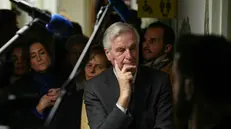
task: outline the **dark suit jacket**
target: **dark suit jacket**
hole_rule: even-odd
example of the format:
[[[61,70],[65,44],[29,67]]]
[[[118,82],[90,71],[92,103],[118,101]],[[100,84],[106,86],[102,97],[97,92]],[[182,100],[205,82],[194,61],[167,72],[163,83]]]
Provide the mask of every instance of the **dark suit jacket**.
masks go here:
[[[169,78],[167,74],[162,72],[156,71],[150,68],[143,66],[139,68],[136,79],[135,86],[132,99],[130,104],[129,110],[127,114],[123,113],[116,105],[119,95],[119,91],[118,82],[112,68],[110,68],[98,76],[92,79],[87,82],[85,87],[84,96],[87,112],[88,119],[91,129],[122,129],[126,128],[133,129],[152,129],[156,128],[161,129],[173,129],[172,116],[171,86]]]
[[[3,121],[2,119],[4,125],[8,125],[11,129],[43,129],[44,127],[44,123],[46,119],[41,119],[36,116],[32,111],[31,109],[35,108],[35,107],[38,103],[40,96],[39,95],[40,91],[38,87],[38,82],[33,80],[32,75],[25,75],[25,77],[24,77],[19,80],[3,94],[0,98],[4,98],[4,100],[8,100],[5,98],[8,97],[7,93],[11,93],[17,96],[19,96],[19,98],[13,101],[0,102],[0,108],[3,113],[0,113],[0,116],[4,118]],[[77,91],[76,90],[75,86],[76,85],[72,84],[77,82],[71,82],[67,89],[67,93],[63,96],[62,100],[57,110],[56,111],[54,118],[50,124],[49,128],[56,129],[80,129],[81,115],[82,104],[83,90]],[[20,99],[20,96],[24,96],[22,97]]]

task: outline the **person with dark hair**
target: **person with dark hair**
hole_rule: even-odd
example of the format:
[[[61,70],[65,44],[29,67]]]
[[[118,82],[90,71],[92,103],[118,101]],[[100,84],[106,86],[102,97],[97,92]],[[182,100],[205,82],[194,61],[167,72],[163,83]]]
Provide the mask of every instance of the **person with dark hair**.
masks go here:
[[[0,107],[4,107],[1,102],[6,100],[2,100],[2,97],[3,99],[5,94],[6,96],[8,89],[12,85],[18,80],[24,76],[28,71],[28,67],[27,65],[25,52],[25,48],[22,44],[18,43],[13,46],[7,54],[7,62],[4,64],[8,66],[8,67],[4,69],[7,72],[4,74],[4,78],[1,78],[1,82],[0,97]],[[5,114],[4,109],[0,109],[0,115],[2,116],[2,120],[0,120],[0,124],[3,124],[4,122],[5,116],[9,114]],[[8,82],[7,83],[3,83],[2,79],[6,79],[4,80]]]
[[[14,11],[6,9],[0,9],[0,47],[1,47],[11,39],[15,34],[18,29],[17,24],[17,20],[16,13]],[[1,53],[0,58],[0,77],[1,89],[4,86],[8,85],[9,81],[8,80],[10,75],[9,74],[11,66],[9,68],[9,63],[8,65],[7,60],[6,53]]]
[[[72,35],[83,35],[83,33],[81,25],[79,23],[75,22],[72,21],[73,29]]]
[[[19,44],[14,45],[12,49],[11,49],[9,53],[9,57],[8,57],[11,63],[12,61],[13,65],[13,66],[11,74],[12,74],[10,78],[10,84],[12,84],[17,80],[21,78],[22,76],[28,72],[28,65],[26,61],[26,57],[25,46],[21,43],[17,43]]]
[[[80,34],[76,34],[78,35],[74,35],[70,37],[67,41],[65,45],[66,54],[65,58],[66,62],[61,61],[65,64],[61,65],[63,66],[63,70],[65,70],[61,73],[65,73],[64,76],[65,80],[66,79],[68,75],[69,76],[75,65],[84,48],[88,41],[88,37],[85,36]],[[82,61],[81,68],[79,69],[83,69],[83,64],[86,63],[85,59],[84,57],[83,63]],[[78,71],[77,75],[79,73]]]
[[[231,106],[230,81],[230,76],[228,75],[231,71],[231,43],[227,41],[224,37],[212,35],[196,35],[188,34],[183,36],[176,42],[175,47],[173,70],[174,78],[174,89],[173,93],[174,101],[174,111],[176,119],[176,124],[179,129],[187,128],[198,129],[221,129],[228,128],[231,118]],[[191,121],[189,124],[189,119]]]
[[[105,70],[110,66],[110,64],[105,55],[104,50],[101,46],[91,46],[91,47],[85,56],[84,60],[82,63],[82,65],[79,70],[80,70],[76,75],[74,79],[70,82],[66,89],[67,89],[68,95],[62,98],[63,103],[60,105],[59,110],[55,113],[59,115],[55,117],[58,120],[56,120],[54,124],[56,129],[62,128],[75,129],[89,129],[87,118],[84,101],[83,100],[83,95],[84,83],[90,79],[94,78]],[[61,111],[65,111],[65,115],[63,112]],[[68,117],[70,119],[65,119]]]
[[[69,62],[72,66],[72,68],[73,68],[77,61],[77,60],[79,57],[83,49],[87,43],[88,39],[89,38],[83,35],[78,34],[78,35],[71,36],[66,43],[66,49],[68,53],[67,56]]]
[[[8,124],[9,124],[11,128],[36,128],[43,127],[43,123],[47,116],[51,108],[54,104],[60,92],[60,87],[62,82],[59,82],[60,80],[53,70],[53,57],[52,59],[53,54],[50,48],[45,43],[38,40],[33,40],[29,42],[26,53],[27,55],[28,66],[30,67],[30,72],[22,77],[7,89],[6,93],[10,95],[12,94],[16,96],[26,96],[25,100],[17,100],[16,98],[14,105],[11,104],[9,110],[10,112],[7,117],[9,118]]]
[[[17,22],[17,15],[14,11],[6,9],[0,9],[0,47],[1,47],[6,43],[14,36],[18,29]],[[12,70],[13,64],[8,62],[7,59],[7,53],[1,53],[0,58],[0,102],[1,100],[2,102],[1,97],[4,93],[4,90],[1,88],[5,88],[5,86],[9,85],[10,81],[11,72]],[[0,105],[0,113],[1,117],[0,120],[0,124],[4,124],[4,120],[5,121],[1,114],[5,114],[5,113],[2,107],[1,102]]]
[[[142,44],[142,48],[143,64],[150,67],[167,73],[170,75],[172,81],[172,59],[173,47],[175,40],[175,35],[173,29],[169,26],[161,22],[157,21],[158,22],[151,23],[145,30],[144,36],[144,40]]]

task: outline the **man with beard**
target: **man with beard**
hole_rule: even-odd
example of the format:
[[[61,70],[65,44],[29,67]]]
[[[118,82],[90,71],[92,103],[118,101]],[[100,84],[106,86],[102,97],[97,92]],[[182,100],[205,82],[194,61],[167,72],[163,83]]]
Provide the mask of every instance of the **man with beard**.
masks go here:
[[[174,113],[176,118],[176,122],[179,129],[183,128],[187,128],[189,119],[191,119],[190,128],[195,129],[223,129],[230,125],[229,124],[231,117],[231,96],[229,88],[230,88],[230,78],[227,74],[231,72],[231,43],[227,41],[222,37],[210,35],[206,36],[192,35],[185,35],[179,39],[179,40],[176,44],[175,48],[173,68],[174,80],[174,87],[173,91],[174,103]]]
[[[173,45],[175,41],[175,35],[173,29],[169,26],[165,25],[165,24],[158,21],[149,25],[144,34],[144,41],[142,44],[142,49],[143,63],[144,65],[167,73],[170,75],[170,79],[172,80],[172,59]]]

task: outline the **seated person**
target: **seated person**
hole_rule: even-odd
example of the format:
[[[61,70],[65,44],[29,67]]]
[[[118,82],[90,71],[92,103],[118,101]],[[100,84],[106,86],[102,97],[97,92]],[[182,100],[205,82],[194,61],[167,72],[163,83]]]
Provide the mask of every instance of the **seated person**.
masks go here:
[[[46,44],[42,42],[37,40],[32,40],[34,41],[29,42],[28,49],[27,47],[28,59],[30,68],[30,72],[18,80],[8,89],[7,93],[12,96],[12,95],[16,96],[16,100],[8,105],[13,111],[12,112],[9,119],[9,123],[12,128],[24,128],[28,127],[33,128],[43,127],[43,123],[47,116],[51,107],[53,106],[59,94],[60,90],[61,83],[52,68],[52,53]],[[20,96],[23,96],[21,101]]]
[[[14,36],[18,29],[17,22],[17,15],[14,11],[6,9],[0,9],[0,47],[1,47],[5,44]],[[6,53],[1,53],[0,58],[0,89],[3,88],[9,84],[9,77],[10,75],[8,69],[10,70],[11,69],[6,61]]]
[[[174,30],[169,26],[161,22],[157,21],[152,23],[147,27],[145,32],[144,35],[144,41],[140,44],[142,44],[142,51],[143,60],[142,64],[151,68],[165,72],[169,74],[171,81],[172,82],[173,82],[172,69],[172,64],[173,46],[175,41],[175,37]]]
[[[13,72],[11,77],[10,78],[10,84],[12,84],[19,79],[25,74],[28,72],[28,68],[26,60],[25,47],[21,44],[17,45],[15,45],[10,52],[10,59],[13,63]]]
[[[62,98],[62,102],[60,106],[56,112],[56,117],[55,115],[56,120],[53,121],[52,128],[59,129],[67,128],[70,129],[89,129],[86,113],[85,106],[83,102],[83,86],[86,81],[96,76],[108,68],[110,65],[105,55],[103,48],[99,46],[92,46],[87,53],[85,58],[86,62],[86,64],[84,60],[82,63],[83,63],[83,71],[80,67],[81,71],[80,69],[81,72],[77,74],[67,87],[67,94],[66,96]],[[63,113],[65,110],[65,114]]]
[[[81,35],[78,34],[78,35],[71,36],[66,43],[65,48],[66,46],[66,61],[63,61],[64,65],[63,72],[61,73],[65,73],[64,78],[67,78],[69,76],[77,62],[77,61],[79,58],[88,40],[89,39],[85,36]]]
[[[128,24],[120,22],[117,22],[108,27],[104,34],[103,42],[105,53],[109,61],[112,63],[113,67],[109,68],[97,76],[87,81],[84,90],[84,99],[86,106],[88,120],[91,129],[125,129],[123,128],[132,129],[151,129],[155,128],[162,129],[172,129],[174,128],[172,120],[171,86],[169,77],[167,73],[161,72],[148,67],[138,66],[139,57],[138,46],[140,41],[139,35],[135,28]]]

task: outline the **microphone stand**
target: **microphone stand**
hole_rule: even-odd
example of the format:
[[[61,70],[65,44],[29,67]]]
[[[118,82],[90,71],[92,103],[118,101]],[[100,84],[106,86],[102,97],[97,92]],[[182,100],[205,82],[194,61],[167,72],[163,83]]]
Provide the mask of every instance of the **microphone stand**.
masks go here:
[[[70,83],[73,79],[75,77],[80,65],[88,50],[91,44],[96,40],[98,35],[99,35],[101,31],[102,33],[102,29],[104,29],[103,25],[107,22],[111,13],[113,9],[111,5],[112,4],[108,4],[105,8],[100,8],[105,10],[98,13],[102,13],[100,18],[95,24],[93,32],[83,50],[73,70],[68,78],[64,83],[62,86],[60,95],[57,99],[47,118],[45,122],[45,128],[55,128],[53,127],[57,121],[57,117],[55,120],[55,116],[57,115],[57,110],[59,109],[60,105],[67,94],[68,93],[67,88],[68,87]]]
[[[42,22],[38,19],[36,18],[34,19],[30,22],[24,26],[16,32],[15,36],[14,36],[5,44],[0,48],[0,55],[4,53],[6,50],[8,48],[14,43],[21,38],[21,36],[25,35],[32,27],[35,23],[40,23]]]

